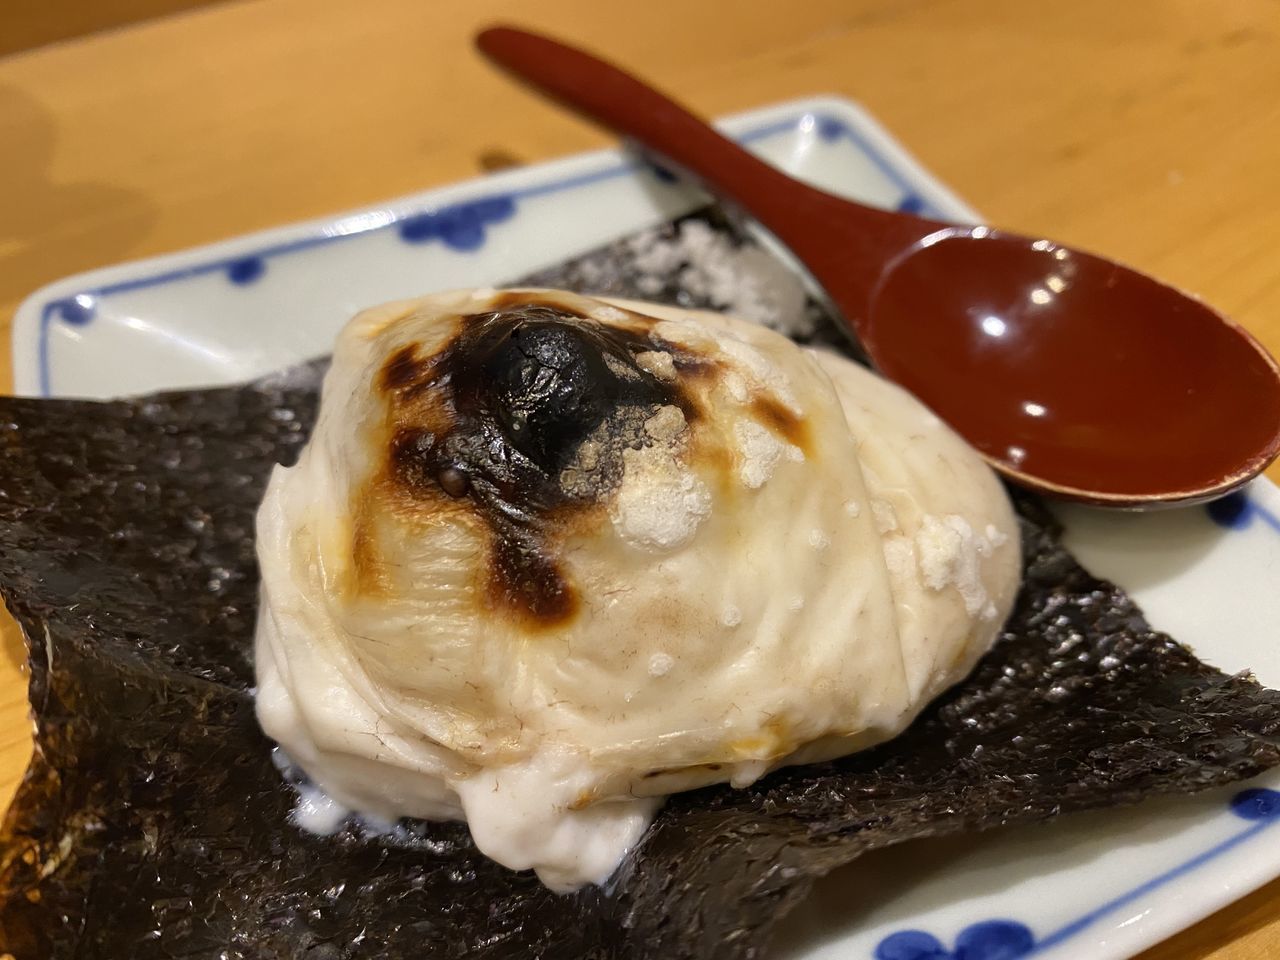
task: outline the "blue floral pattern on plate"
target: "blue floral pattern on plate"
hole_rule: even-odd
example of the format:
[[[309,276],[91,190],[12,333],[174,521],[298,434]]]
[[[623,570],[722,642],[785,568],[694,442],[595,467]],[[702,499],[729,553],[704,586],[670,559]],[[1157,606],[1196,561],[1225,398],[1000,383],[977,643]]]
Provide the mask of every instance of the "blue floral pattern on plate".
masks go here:
[[[437,241],[454,252],[471,253],[484,248],[490,227],[515,218],[521,198],[564,192],[645,169],[661,184],[678,180],[673,172],[645,157],[602,170],[511,191],[480,194],[465,201],[433,209],[414,211],[348,229],[329,231],[230,259],[216,260],[81,291],[73,296],[47,301],[41,306],[38,350],[39,394],[52,396],[49,346],[50,325],[57,321],[81,327],[93,320],[99,298],[221,271],[231,285],[249,286],[264,278],[273,259],[394,226],[401,241],[413,245]],[[921,194],[916,183],[853,126],[838,117],[809,112],[753,128],[738,139],[747,144],[798,129],[814,129],[823,142],[848,141],[900,192],[897,209],[940,218],[943,214]]]
[[[892,932],[875,947],[874,960],[1020,960],[1066,941],[1106,915],[1245,842],[1280,821],[1280,791],[1253,787],[1235,794],[1229,804],[1231,812],[1252,825],[1190,859],[1094,909],[1038,940],[1029,926],[1018,921],[1005,919],[984,920],[967,926],[957,935],[954,948],[949,950],[936,936],[925,931],[911,929]]]
[[[468,252],[482,248],[486,238],[486,227],[510,219],[516,212],[515,200],[510,196],[498,194],[469,203],[458,204],[437,210],[411,216],[399,222],[398,228],[401,239],[410,243],[421,243],[437,239],[453,250]]]
[[[1204,507],[1210,518],[1218,525],[1228,529],[1239,530],[1246,529],[1256,520],[1266,524],[1280,532],[1280,519],[1248,496],[1245,491],[1239,490],[1209,503]]]

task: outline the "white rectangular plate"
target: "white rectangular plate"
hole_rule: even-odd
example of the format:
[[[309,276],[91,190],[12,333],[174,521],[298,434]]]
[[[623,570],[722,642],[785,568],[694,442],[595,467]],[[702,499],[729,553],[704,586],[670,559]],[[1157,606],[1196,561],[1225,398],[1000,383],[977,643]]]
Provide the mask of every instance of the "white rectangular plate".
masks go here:
[[[366,305],[436,290],[501,282],[694,208],[700,193],[617,151],[600,151],[443,188],[362,210],[66,279],[38,291],[21,306],[14,325],[15,384],[23,395],[108,397],[173,387],[235,382],[326,351],[341,324]],[[1280,775],[1270,774],[1249,785],[976,836],[897,847],[865,857],[821,882],[813,897],[785,923],[778,956],[851,960],[1012,960],[1024,956],[1119,960],[1161,940],[1280,873]],[[1093,571],[1127,587],[1155,625],[1192,646],[1201,657],[1230,672],[1251,667],[1264,682],[1280,685],[1280,594],[1280,491],[1264,480],[1218,505],[1145,516],[1063,508],[1070,546]],[[824,188],[865,201],[957,220],[977,220],[976,214],[923,169],[865,111],[846,101],[820,97],[727,118],[721,127],[784,169]]]

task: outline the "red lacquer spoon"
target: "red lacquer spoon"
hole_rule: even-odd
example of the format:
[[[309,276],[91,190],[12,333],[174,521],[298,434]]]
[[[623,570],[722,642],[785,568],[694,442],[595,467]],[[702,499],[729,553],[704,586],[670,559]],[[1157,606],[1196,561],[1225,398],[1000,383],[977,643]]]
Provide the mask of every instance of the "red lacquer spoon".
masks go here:
[[[1224,494],[1260,473],[1280,452],[1280,366],[1250,334],[1193,297],[1109,260],[1043,240],[867,207],[802,184],[752,156],[664,95],[593,56],[545,37],[502,26],[484,31],[476,41],[487,57],[563,103],[669,159],[754,216],[806,265],[882,373],[906,387],[944,418],[1008,478],[1048,494],[1100,505],[1135,508],[1199,502]]]

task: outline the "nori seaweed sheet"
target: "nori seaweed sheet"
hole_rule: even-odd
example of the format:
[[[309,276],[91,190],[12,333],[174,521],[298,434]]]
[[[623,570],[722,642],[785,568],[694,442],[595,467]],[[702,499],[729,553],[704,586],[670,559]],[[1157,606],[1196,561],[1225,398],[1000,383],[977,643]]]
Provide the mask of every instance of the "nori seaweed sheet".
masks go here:
[[[0,950],[21,960],[159,958],[740,958],[763,957],[775,922],[806,893],[813,879],[873,848],[909,840],[1050,818],[1062,812],[1130,802],[1155,794],[1193,791],[1254,775],[1280,760],[1280,694],[1206,666],[1170,638],[1152,630],[1120,588],[1092,577],[1063,549],[1053,519],[1033,498],[1019,497],[1027,575],[1017,607],[999,643],[967,681],[930,707],[906,733],[889,744],[840,761],[777,772],[748,789],[710,788],[673,797],[610,884],[562,897],[547,892],[530,873],[512,873],[478,855],[461,825],[408,823],[380,834],[354,822],[328,839],[304,833],[289,821],[294,798],[253,718],[251,646],[257,585],[252,518],[270,466],[294,459],[314,417],[321,362],[248,386],[170,393],[116,403],[0,399],[0,589],[28,638],[38,750],[0,835]],[[628,294],[625,245],[598,253],[591,275]],[[537,277],[543,283],[574,285],[572,267]]]

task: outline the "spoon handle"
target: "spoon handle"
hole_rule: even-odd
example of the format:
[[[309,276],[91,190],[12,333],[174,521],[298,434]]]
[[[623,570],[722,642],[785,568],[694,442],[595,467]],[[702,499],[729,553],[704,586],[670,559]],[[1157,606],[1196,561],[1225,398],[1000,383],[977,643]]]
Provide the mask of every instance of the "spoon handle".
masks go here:
[[[794,192],[811,190],[762,162],[713,129],[706,122],[655,89],[618,68],[587,53],[550,38],[512,27],[493,27],[478,34],[477,47],[493,61],[555,99],[612,130],[657,151],[681,167],[714,185],[718,190],[738,203],[750,199],[754,213],[763,220],[768,207],[794,202]]]
[[[622,70],[580,50],[547,37],[512,27],[494,27],[479,33],[477,47],[494,62],[560,102],[611,129],[642,143],[700,178],[715,193],[735,203],[756,218],[804,264],[852,327],[856,328],[884,268],[907,248],[945,225],[923,218],[867,207],[803,184],[755,157],[670,98]]]
[[[511,27],[493,27],[477,35],[477,45],[491,60],[560,102],[611,129],[642,143],[706,182],[713,191],[737,203],[765,225],[803,261],[813,267],[811,254],[830,246],[826,232],[862,213],[866,222],[894,216],[858,206],[801,183],[755,157],[670,98],[618,68],[580,50],[547,37]]]

